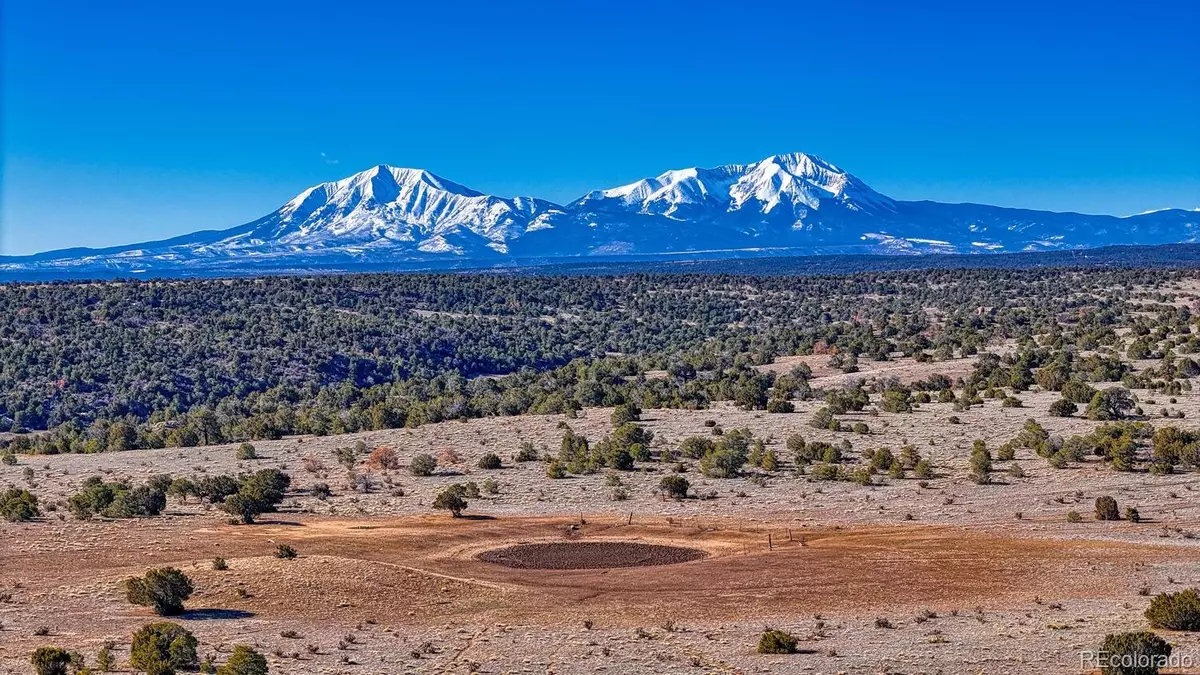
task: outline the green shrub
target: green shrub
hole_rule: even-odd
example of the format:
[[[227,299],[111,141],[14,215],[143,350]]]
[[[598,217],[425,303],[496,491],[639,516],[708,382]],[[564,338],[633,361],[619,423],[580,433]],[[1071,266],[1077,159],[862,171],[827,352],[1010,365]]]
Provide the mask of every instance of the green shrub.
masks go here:
[[[410,462],[410,471],[413,476],[424,477],[433,475],[437,465],[437,461],[433,456],[423,453],[414,456]]]
[[[533,444],[529,440],[521,443],[514,458],[515,462],[526,462],[535,461],[539,458],[538,453]]]
[[[1069,523],[1078,523],[1082,522],[1082,516],[1076,511],[1073,510],[1068,512],[1066,518]]]
[[[625,403],[615,407],[610,418],[613,426],[619,426],[623,424],[639,421],[642,410],[637,406],[631,403]]]
[[[9,522],[21,522],[30,520],[40,515],[37,498],[26,489],[11,488],[0,493],[0,517]]]
[[[116,665],[116,658],[113,653],[116,646],[115,642],[108,641],[99,649],[96,656],[97,668],[102,672],[109,672],[115,669]]]
[[[841,472],[839,465],[825,462],[814,465],[810,474],[812,480],[819,481],[831,481],[838,480]]]
[[[785,399],[777,398],[773,398],[767,401],[766,411],[769,413],[777,413],[781,414],[792,413],[796,410],[792,402]]]
[[[236,454],[236,459],[242,461],[258,459],[256,449],[251,443],[242,443],[237,447]]]
[[[1112,496],[1100,496],[1095,501],[1095,512],[1097,520],[1108,521],[1120,519],[1120,514],[1117,502]]]
[[[501,459],[495,452],[488,452],[481,457],[478,463],[479,468],[487,470],[493,470],[500,469],[502,465]]]
[[[1162,593],[1153,598],[1145,614],[1152,627],[1182,631],[1200,631],[1200,595],[1197,589],[1189,589],[1174,593]]]
[[[181,613],[183,609],[183,602],[188,599],[194,590],[190,579],[178,569],[173,567],[152,568],[142,577],[133,577],[125,580],[124,585],[128,601],[133,604],[153,607],[155,612],[163,616]]]
[[[65,650],[54,646],[44,646],[36,649],[31,656],[30,661],[37,675],[67,675],[72,662],[71,654]]]
[[[449,510],[454,518],[458,518],[469,505],[463,497],[462,492],[456,484],[441,491],[436,497],[433,503],[433,508],[443,510]]]
[[[283,559],[295,559],[298,554],[294,547],[286,544],[279,544],[274,554],[276,558]]]
[[[547,477],[554,479],[561,479],[567,477],[567,471],[562,461],[558,459],[554,459],[547,463],[546,470]]]
[[[1086,412],[1089,419],[1106,421],[1123,419],[1135,405],[1132,395],[1129,390],[1122,387],[1115,387],[1096,392],[1089,403]]]
[[[228,497],[221,506],[222,510],[239,517],[243,523],[250,524],[261,514],[275,511],[277,504],[281,502],[291,482],[290,476],[276,469],[263,469],[243,479],[236,493]]]
[[[797,649],[797,639],[792,635],[784,631],[773,629],[767,629],[760,637],[757,647],[757,652],[761,654],[789,654],[796,653]]]
[[[700,469],[704,475],[717,478],[728,478],[738,476],[747,458],[746,452],[722,445],[715,447],[706,453],[700,460]]]
[[[68,508],[77,519],[87,520],[97,513],[112,518],[127,518],[158,515],[166,505],[166,490],[171,483],[168,476],[132,489],[128,484],[121,482],[106,483],[97,475],[84,480],[81,490],[68,498]]]
[[[892,464],[895,460],[894,456],[888,448],[878,448],[870,457],[870,466],[875,471],[884,471],[890,468]]]
[[[836,420],[829,407],[823,407],[815,411],[809,422],[810,426],[817,429],[829,429]]]
[[[130,664],[150,675],[172,675],[177,670],[195,670],[197,663],[197,655],[196,650],[198,642],[192,633],[179,624],[171,622],[157,622],[143,626],[133,636],[130,657]]]
[[[1075,404],[1082,404],[1089,403],[1097,392],[1094,388],[1076,379],[1072,379],[1065,383],[1061,389],[1061,393],[1064,399]]]
[[[914,468],[914,475],[920,479],[928,479],[933,477],[933,470],[931,462],[927,458],[923,458],[918,460]]]
[[[1141,631],[1106,635],[1100,649],[1107,663],[1102,668],[1103,675],[1156,675],[1161,665],[1165,665],[1172,650],[1171,646],[1153,632]]]
[[[689,481],[681,475],[669,475],[663,477],[660,482],[660,489],[668,496],[677,499],[681,499],[686,498],[690,485]]]
[[[0,464],[8,466],[12,466],[17,464],[17,460],[16,455],[10,452],[6,452],[0,455]]]
[[[992,458],[986,447],[982,445],[980,441],[976,441],[976,445],[969,460],[969,475],[971,480],[978,484],[987,484],[991,483]]]
[[[1064,398],[1053,402],[1049,409],[1050,414],[1059,417],[1072,417],[1078,410],[1078,405]]]
[[[268,667],[265,657],[246,645],[237,645],[226,663],[216,670],[216,675],[267,675]]]

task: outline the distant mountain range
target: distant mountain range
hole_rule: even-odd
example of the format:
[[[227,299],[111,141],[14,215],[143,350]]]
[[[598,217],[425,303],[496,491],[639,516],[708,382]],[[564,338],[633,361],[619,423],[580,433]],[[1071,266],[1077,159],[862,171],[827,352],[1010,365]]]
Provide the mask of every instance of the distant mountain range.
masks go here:
[[[895,200],[872,189],[858,178],[815,156],[798,153],[768,157],[755,163],[675,170],[619,187],[594,191],[565,206],[532,197],[505,198],[481,193],[425,171],[380,165],[341,180],[311,187],[271,214],[236,228],[199,232],[166,240],[99,249],[74,248],[25,256],[0,256],[0,279],[175,276],[369,269],[424,269],[446,267],[526,266],[584,260],[715,258],[757,255],[898,254],[957,254],[1069,250],[1114,245],[1196,242],[1200,236],[1200,210],[1165,209],[1127,217],[1049,212],[982,205]]]

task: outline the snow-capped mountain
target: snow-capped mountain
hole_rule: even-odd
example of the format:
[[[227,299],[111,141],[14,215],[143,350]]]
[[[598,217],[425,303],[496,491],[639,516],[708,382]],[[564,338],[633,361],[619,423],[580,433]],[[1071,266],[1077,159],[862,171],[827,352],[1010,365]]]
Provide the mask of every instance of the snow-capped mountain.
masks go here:
[[[305,190],[274,213],[237,231],[227,231],[213,241],[191,247],[199,255],[255,255],[303,252],[318,253],[331,250],[410,250],[428,254],[479,255],[482,247],[502,254],[507,252],[509,242],[526,232],[548,227],[550,219],[564,215],[561,207],[533,198],[504,199],[483,194],[425,171],[380,165],[339,181],[324,183]]]
[[[895,204],[891,199],[876,192],[857,178],[818,158],[799,153],[769,157],[749,165],[729,165],[708,169],[691,168],[671,171],[624,186],[591,192],[570,205],[572,209],[598,212],[619,211],[662,216],[682,221],[738,212],[751,212],[754,219],[765,221],[777,219],[797,224],[818,210],[895,211]]]
[[[1035,211],[982,205],[893,200],[837,166],[811,155],[796,153],[769,157],[754,163],[674,170],[618,187],[593,191],[565,206],[530,197],[506,198],[486,195],[423,170],[380,165],[346,178],[308,188],[274,212],[245,225],[154,242],[100,249],[70,249],[27,256],[0,257],[0,279],[147,274],[220,274],[327,269],[432,267],[447,264],[535,264],[589,256],[667,255],[868,253],[872,254],[979,253],[1074,249],[1119,244],[1156,244],[1197,241],[1200,236],[1200,211],[1167,209],[1126,217]]]

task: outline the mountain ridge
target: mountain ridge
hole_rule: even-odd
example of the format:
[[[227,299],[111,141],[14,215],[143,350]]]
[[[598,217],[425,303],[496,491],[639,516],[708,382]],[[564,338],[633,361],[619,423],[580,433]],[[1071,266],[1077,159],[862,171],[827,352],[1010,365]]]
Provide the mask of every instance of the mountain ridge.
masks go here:
[[[1146,245],[1200,241],[1200,211],[1162,209],[1124,217],[1001,207],[982,204],[894,200],[831,162],[803,153],[789,153],[742,164],[674,169],[624,185],[591,191],[566,205],[526,195],[508,198],[485,194],[422,169],[377,165],[349,176],[306,188],[277,210],[249,223],[221,230],[205,230],[161,240],[94,249],[72,248],[21,256],[0,256],[0,274],[17,279],[23,272],[56,271],[66,276],[125,270],[133,274],[170,273],[188,268],[253,269],[301,268],[334,260],[342,264],[435,264],[439,261],[549,261],[602,256],[674,256],[711,251],[762,252],[787,249],[792,255],[859,254],[985,253],[1080,249],[1123,244]]]

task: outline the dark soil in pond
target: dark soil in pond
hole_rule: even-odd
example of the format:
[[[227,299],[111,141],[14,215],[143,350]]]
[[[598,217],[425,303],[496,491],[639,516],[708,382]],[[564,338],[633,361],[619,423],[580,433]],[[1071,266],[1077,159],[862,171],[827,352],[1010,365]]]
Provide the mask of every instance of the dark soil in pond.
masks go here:
[[[518,569],[576,570],[667,565],[697,560],[706,557],[705,552],[691,548],[631,542],[604,542],[565,542],[521,544],[482,552],[476,556],[479,560]]]

